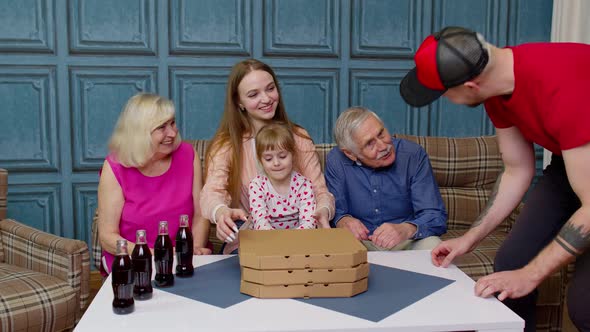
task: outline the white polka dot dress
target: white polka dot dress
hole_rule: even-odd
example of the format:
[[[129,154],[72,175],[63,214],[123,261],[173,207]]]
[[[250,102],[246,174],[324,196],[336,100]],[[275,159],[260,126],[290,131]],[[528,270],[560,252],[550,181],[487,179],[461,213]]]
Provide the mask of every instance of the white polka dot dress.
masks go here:
[[[313,216],[316,208],[316,203],[311,182],[306,178],[297,172],[293,172],[291,176],[290,187],[290,191],[288,195],[284,196],[277,193],[269,179],[264,175],[259,175],[250,182],[249,189],[249,194],[250,212],[252,219],[252,229],[257,230],[288,229],[309,229],[317,227],[317,222]]]

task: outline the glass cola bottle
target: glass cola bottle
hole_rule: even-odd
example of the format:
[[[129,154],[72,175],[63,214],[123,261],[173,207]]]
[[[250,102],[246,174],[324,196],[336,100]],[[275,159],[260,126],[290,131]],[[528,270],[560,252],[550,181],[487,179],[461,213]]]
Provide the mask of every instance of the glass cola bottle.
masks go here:
[[[193,237],[189,225],[189,220],[188,215],[180,215],[180,226],[177,232],[176,237],[176,275],[180,277],[186,277],[194,275],[194,269],[192,261],[193,259]]]
[[[158,234],[154,247],[154,260],[156,272],[155,278],[155,285],[158,287],[168,287],[174,285],[174,276],[172,272],[173,264],[174,263],[172,242],[168,233],[168,225],[167,221],[159,221]]]
[[[114,296],[112,304],[113,312],[117,314],[127,314],[134,311],[134,301],[133,296],[134,278],[131,259],[127,251],[127,240],[123,239],[118,239],[116,245],[116,254],[111,269],[112,285]]]
[[[146,300],[152,297],[153,290],[151,282],[152,272],[152,255],[147,243],[146,230],[137,230],[136,235],[136,243],[131,256],[135,281],[133,291],[134,298],[138,300]]]

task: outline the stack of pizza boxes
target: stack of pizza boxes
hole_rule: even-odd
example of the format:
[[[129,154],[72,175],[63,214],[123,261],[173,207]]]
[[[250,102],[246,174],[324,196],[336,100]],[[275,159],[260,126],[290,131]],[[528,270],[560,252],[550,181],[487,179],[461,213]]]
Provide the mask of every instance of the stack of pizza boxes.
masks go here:
[[[259,298],[303,298],[326,297],[351,297],[367,290],[368,284],[369,265],[367,261],[367,249],[346,229],[312,229],[304,230],[240,231],[239,259],[241,268],[241,279],[240,292]]]

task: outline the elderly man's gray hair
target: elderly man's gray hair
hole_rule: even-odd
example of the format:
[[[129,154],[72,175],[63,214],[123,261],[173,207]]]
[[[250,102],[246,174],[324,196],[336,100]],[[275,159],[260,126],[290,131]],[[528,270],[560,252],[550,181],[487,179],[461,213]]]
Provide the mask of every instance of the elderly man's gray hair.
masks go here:
[[[356,130],[368,117],[372,115],[378,120],[381,125],[383,122],[379,117],[379,116],[372,111],[366,108],[358,106],[349,108],[339,116],[335,125],[334,132],[335,140],[340,149],[345,149],[358,155],[359,149],[353,137]]]

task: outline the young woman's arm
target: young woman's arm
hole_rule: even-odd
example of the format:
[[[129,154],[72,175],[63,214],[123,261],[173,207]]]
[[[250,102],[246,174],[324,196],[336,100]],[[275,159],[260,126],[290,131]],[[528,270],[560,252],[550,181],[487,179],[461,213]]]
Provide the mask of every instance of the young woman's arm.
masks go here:
[[[230,208],[231,196],[228,190],[229,170],[231,149],[223,147],[212,158],[208,167],[206,181],[201,192],[200,204],[202,215],[213,223],[217,224],[216,230],[217,236],[221,241],[233,242],[232,236],[237,230],[234,220],[242,219],[247,221],[247,215],[243,210]]]

